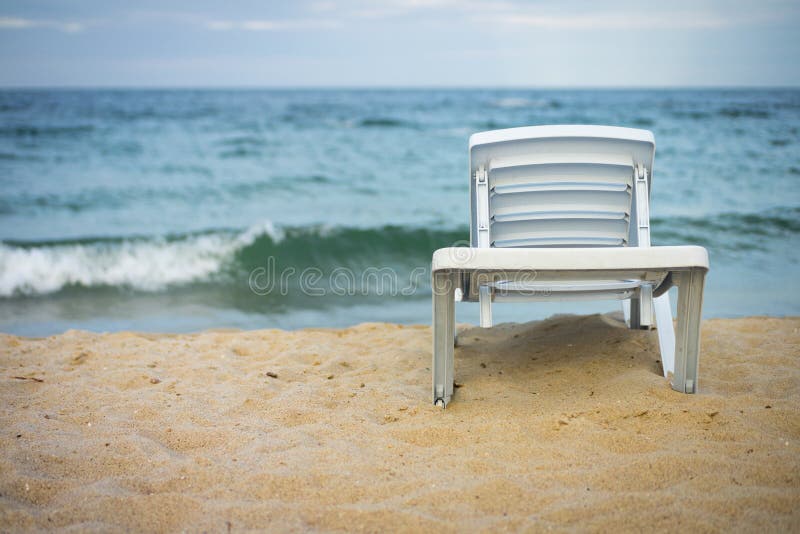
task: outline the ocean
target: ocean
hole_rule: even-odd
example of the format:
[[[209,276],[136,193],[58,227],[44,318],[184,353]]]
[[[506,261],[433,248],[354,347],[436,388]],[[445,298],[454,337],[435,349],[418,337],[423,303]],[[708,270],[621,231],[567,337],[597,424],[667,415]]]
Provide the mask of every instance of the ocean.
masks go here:
[[[468,137],[476,131],[540,124],[607,124],[653,130],[657,145],[652,191],[653,245],[698,244],[708,248],[711,262],[703,316],[800,315],[800,90],[329,90],[3,90],[0,98],[0,331],[39,337],[68,330],[182,332],[212,328],[337,327],[366,322],[430,323],[429,263],[434,249],[468,240]],[[559,313],[590,313],[618,309],[615,302],[506,304],[495,307],[495,321],[528,321]],[[458,321],[477,322],[477,304],[457,305]]]

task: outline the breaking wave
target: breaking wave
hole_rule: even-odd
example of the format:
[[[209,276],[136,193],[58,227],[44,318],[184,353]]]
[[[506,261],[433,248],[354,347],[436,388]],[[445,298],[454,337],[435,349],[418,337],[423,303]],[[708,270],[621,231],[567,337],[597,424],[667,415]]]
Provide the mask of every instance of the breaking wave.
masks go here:
[[[171,287],[200,283],[226,285],[245,282],[251,269],[265,265],[268,257],[275,257],[277,269],[314,267],[330,270],[339,267],[358,269],[373,265],[398,267],[429,262],[432,250],[468,239],[468,230],[438,231],[387,226],[380,228],[329,228],[318,226],[277,228],[269,222],[240,231],[221,229],[204,232],[158,237],[95,238],[46,242],[29,242],[7,241],[0,243],[0,297],[29,296],[51,294],[65,289],[109,287],[155,293]]]

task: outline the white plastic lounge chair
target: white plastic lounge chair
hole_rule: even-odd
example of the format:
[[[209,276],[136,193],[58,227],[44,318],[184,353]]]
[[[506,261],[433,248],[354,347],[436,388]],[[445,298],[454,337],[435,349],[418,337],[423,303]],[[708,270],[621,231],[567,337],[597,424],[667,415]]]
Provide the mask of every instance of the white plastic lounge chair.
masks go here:
[[[541,126],[488,131],[471,135],[469,147],[470,155],[471,246],[437,249],[432,258],[433,300],[433,402],[446,407],[453,393],[454,372],[455,300],[480,301],[480,326],[491,327],[491,303],[512,300],[623,299],[630,328],[651,328],[656,322],[665,377],[672,371],[672,389],[693,394],[697,388],[701,309],[708,258],[705,248],[694,246],[650,247],[649,196],[655,146],[651,131],[605,126]],[[674,285],[679,287],[677,335],[676,340],[667,290]]]

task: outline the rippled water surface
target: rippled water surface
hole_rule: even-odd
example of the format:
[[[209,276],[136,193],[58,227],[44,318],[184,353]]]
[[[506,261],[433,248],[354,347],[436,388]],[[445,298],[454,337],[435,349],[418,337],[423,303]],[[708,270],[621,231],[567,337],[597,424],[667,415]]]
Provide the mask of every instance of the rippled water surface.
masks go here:
[[[705,305],[705,316],[800,313],[800,269],[800,90],[557,91],[425,90],[381,91],[174,91],[3,91],[0,100],[0,330],[37,335],[70,329],[184,331],[211,327],[338,326],[364,321],[429,322],[430,310],[427,267],[433,250],[467,238],[468,200],[467,140],[471,132],[536,124],[609,124],[653,130],[657,144],[652,196],[654,244],[701,244],[709,249],[712,265]],[[247,284],[253,269],[265,268],[271,256],[277,271],[319,268],[325,297],[302,294],[296,275],[282,288],[259,296]],[[505,305],[496,309],[499,320],[528,320],[556,313],[613,310],[614,303]],[[368,268],[390,268],[399,274],[397,291],[379,291],[374,279],[361,277]],[[343,267],[357,276],[351,291],[332,291],[330,275]],[[474,305],[459,306],[459,319],[475,321]]]

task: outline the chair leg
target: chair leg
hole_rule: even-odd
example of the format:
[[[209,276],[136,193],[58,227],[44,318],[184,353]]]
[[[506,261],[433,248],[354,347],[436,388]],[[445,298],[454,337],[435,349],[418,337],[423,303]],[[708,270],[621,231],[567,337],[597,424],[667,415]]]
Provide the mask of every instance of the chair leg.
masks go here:
[[[654,322],[653,319],[653,289],[652,285],[648,283],[649,284],[642,284],[640,288],[639,307],[640,319],[639,324],[641,329],[648,329],[652,328]]]
[[[631,297],[629,300],[629,304],[628,308],[629,318],[628,323],[630,329],[635,330],[640,329],[641,327],[640,299],[637,297]]]
[[[648,284],[643,284],[639,290],[639,296],[629,298],[629,329],[650,329],[653,324],[653,307],[652,286]]]
[[[433,305],[433,350],[432,375],[433,401],[436,405],[440,404],[444,408],[449,402],[453,393],[454,369],[455,304],[454,299],[454,292],[456,277],[449,273],[434,272],[432,281]]]
[[[480,286],[479,291],[480,315],[480,326],[484,328],[488,328],[492,326],[492,311],[491,292],[491,288],[487,286]]]
[[[675,367],[675,334],[669,295],[667,292],[658,297],[654,298],[654,308],[661,355],[662,366],[665,378],[668,376],[668,373],[674,373]]]
[[[693,393],[697,391],[701,320],[705,272],[699,268],[676,273],[677,283],[679,288],[678,305],[678,320],[676,336],[675,367],[671,385],[674,390],[686,393]]]

